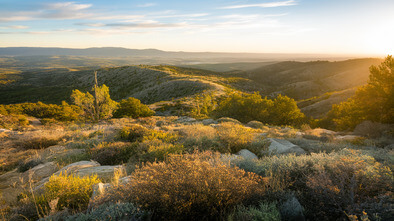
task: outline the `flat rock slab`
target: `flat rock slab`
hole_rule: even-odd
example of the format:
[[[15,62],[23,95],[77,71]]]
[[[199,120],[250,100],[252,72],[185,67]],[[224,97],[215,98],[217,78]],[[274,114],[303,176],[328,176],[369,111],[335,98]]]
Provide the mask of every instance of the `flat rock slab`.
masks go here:
[[[307,152],[300,147],[284,139],[269,138],[267,139],[270,143],[269,150],[270,153],[275,154],[287,154],[294,153],[298,155],[300,154],[304,154]]]
[[[256,155],[250,151],[246,149],[243,149],[241,150],[236,154],[244,158],[245,159],[249,160],[258,159],[257,155]]]

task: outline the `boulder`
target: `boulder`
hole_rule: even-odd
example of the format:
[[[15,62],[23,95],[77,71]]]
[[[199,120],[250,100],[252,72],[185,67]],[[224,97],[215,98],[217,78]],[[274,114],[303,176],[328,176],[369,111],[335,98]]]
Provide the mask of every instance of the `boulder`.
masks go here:
[[[55,175],[59,175],[61,173],[66,173],[70,174],[71,173],[75,173],[75,172],[85,168],[96,167],[97,167],[101,165],[97,162],[93,161],[80,161],[68,165],[64,167],[57,172],[56,171]]]
[[[242,124],[241,122],[235,119],[227,117],[224,117],[220,118],[216,121],[220,123],[229,122],[237,124]]]
[[[53,162],[47,162],[49,163],[40,164],[34,167],[23,173],[24,180],[25,179],[26,179],[34,181],[39,181],[47,177],[49,177],[57,171],[58,169],[57,165]]]
[[[270,142],[269,148],[268,149],[271,154],[285,154],[294,153],[298,155],[301,154],[305,154],[306,152],[300,147],[288,141],[283,139],[270,138],[266,139],[266,140]]]
[[[279,209],[281,214],[281,218],[282,220],[291,221],[304,221],[305,219],[303,212],[303,208],[295,196],[290,196],[285,200],[284,200],[282,204],[279,207]]]
[[[104,166],[90,167],[82,168],[74,172],[75,175],[82,177],[87,176],[96,175],[101,179],[108,180],[112,177],[113,177],[115,171],[118,170],[125,170],[124,166],[120,165],[116,165],[118,166]]]
[[[269,128],[265,126],[262,122],[258,121],[251,121],[246,124],[246,125],[252,128],[258,129]]]
[[[244,158],[245,159],[249,160],[258,159],[257,155],[256,155],[250,151],[246,149],[243,149],[241,150],[236,154]]]
[[[354,135],[345,135],[343,136],[337,136],[336,135],[335,140],[340,141],[351,141],[362,138],[362,137]]]
[[[212,119],[205,119],[201,121],[203,122],[202,123],[205,125],[217,124],[218,122]]]
[[[191,123],[196,121],[196,119],[194,118],[189,117],[185,116],[181,116],[183,117],[179,117],[176,121],[178,123]]]

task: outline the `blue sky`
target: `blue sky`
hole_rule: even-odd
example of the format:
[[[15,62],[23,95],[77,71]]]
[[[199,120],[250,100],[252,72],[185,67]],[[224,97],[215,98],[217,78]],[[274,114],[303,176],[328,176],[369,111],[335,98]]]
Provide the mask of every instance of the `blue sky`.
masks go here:
[[[355,54],[384,56],[393,52],[394,46],[394,0],[236,0],[232,1],[218,0],[172,0],[168,1],[158,0],[147,1],[137,0],[89,0],[61,1],[45,0],[0,0],[0,47],[16,46],[65,47],[77,48],[98,47],[121,47],[142,49],[147,48],[154,48],[171,51],[211,51],[236,52],[291,53]]]

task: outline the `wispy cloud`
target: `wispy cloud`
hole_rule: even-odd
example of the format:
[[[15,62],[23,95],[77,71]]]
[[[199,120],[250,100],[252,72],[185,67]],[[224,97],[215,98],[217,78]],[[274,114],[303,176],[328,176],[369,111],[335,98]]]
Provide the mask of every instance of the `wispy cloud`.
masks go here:
[[[137,5],[137,7],[145,8],[148,7],[152,7],[158,5],[155,3],[147,3],[143,4]]]
[[[90,4],[78,4],[74,2],[64,2],[62,3],[50,3],[43,5],[42,9],[37,11],[31,11],[9,12],[2,12],[0,16],[0,22],[24,21],[46,19],[73,19],[86,18],[93,15],[86,12],[85,10],[93,6]]]
[[[219,9],[234,9],[249,8],[253,7],[268,8],[281,7],[286,6],[290,6],[297,5],[297,2],[293,0],[289,0],[289,1],[269,2],[268,3],[250,4],[246,4],[236,5],[226,6]]]
[[[10,26],[0,27],[0,29],[28,29],[29,27],[28,26],[18,25],[12,25]]]

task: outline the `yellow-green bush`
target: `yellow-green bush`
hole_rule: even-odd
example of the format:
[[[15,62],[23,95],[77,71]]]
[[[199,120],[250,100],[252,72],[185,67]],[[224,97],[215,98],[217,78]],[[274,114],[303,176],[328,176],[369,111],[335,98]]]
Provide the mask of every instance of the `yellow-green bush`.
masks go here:
[[[256,137],[256,133],[259,131],[249,128],[247,128],[241,125],[228,122],[229,123],[222,123],[217,129],[217,133],[220,143],[221,141],[221,146],[219,150],[220,152],[227,153],[235,153],[241,150],[242,149],[247,149],[248,147]]]
[[[217,219],[229,212],[237,205],[258,196],[261,196],[264,192],[264,185],[261,178],[255,174],[246,172],[236,167],[232,167],[220,160],[220,154],[214,154],[207,152],[184,155],[170,155],[166,162],[159,162],[149,163],[144,167],[136,169],[132,175],[133,181],[127,187],[130,191],[130,198],[144,209],[148,210],[153,212],[153,216],[162,220],[188,220]]]
[[[93,191],[92,186],[96,184],[102,182],[96,177],[98,176],[81,177],[65,174],[61,174],[59,175],[54,175],[50,177],[48,182],[44,185],[44,197],[42,201],[48,203],[54,200],[58,200],[56,208],[60,211],[66,208],[76,211],[82,211],[87,209],[88,204]]]
[[[136,118],[143,117],[148,117],[153,116],[155,112],[148,107],[148,106],[141,103],[141,101],[135,98],[131,97],[128,98],[123,100],[119,102],[119,106],[118,109],[114,112],[113,117],[117,118],[126,117]]]

